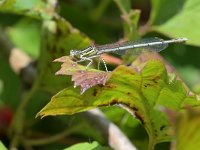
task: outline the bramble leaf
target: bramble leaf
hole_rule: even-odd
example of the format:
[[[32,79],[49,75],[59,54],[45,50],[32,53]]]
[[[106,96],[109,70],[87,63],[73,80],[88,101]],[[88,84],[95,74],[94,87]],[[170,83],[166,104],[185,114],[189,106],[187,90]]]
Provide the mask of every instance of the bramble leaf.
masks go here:
[[[172,128],[169,122],[165,113],[159,110],[164,107],[177,111],[183,108],[188,105],[199,105],[199,103],[194,96],[188,96],[187,91],[183,85],[180,80],[174,79],[170,81],[166,70],[163,64],[159,61],[149,61],[139,73],[130,67],[125,66],[121,66],[117,67],[114,71],[110,73],[110,77],[105,86],[97,86],[93,87],[88,90],[82,95],[79,94],[79,89],[74,89],[73,87],[65,89],[61,91],[52,97],[51,101],[37,114],[43,117],[50,115],[72,114],[85,111],[94,108],[105,106],[116,105],[129,110],[142,123],[146,130],[150,138],[150,142],[149,147],[152,148],[159,142],[168,141],[172,138]]]

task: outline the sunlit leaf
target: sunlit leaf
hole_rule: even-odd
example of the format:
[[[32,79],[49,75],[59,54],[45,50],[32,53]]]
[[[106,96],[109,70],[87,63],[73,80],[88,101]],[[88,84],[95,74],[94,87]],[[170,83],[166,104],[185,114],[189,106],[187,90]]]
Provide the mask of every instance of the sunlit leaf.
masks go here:
[[[186,105],[199,105],[199,103],[194,96],[188,96],[187,91],[180,81],[175,79],[170,81],[169,80],[166,70],[163,64],[159,61],[149,61],[140,72],[134,71],[131,67],[121,66],[117,67],[112,73],[111,71],[111,76],[104,86],[96,86],[88,90],[82,95],[79,95],[80,89],[68,88],[61,91],[59,93],[52,97],[51,101],[37,114],[43,117],[50,115],[68,114],[72,114],[88,110],[94,108],[104,106],[116,105],[129,110],[142,123],[150,137],[150,148],[154,147],[155,144],[159,142],[168,141],[172,138],[172,129],[170,124],[165,113],[161,112],[159,108],[165,107],[174,110],[178,110],[182,108]],[[186,102],[183,104],[184,100]]]
[[[56,4],[52,3],[54,1],[49,1],[49,4],[48,1],[34,0],[2,0],[4,1],[0,2],[0,12],[9,13],[20,14],[30,16],[36,18],[43,18],[48,19],[52,18],[55,10]],[[55,0],[54,2],[56,2]]]
[[[21,20],[16,24],[16,25],[9,28],[8,30],[8,34],[11,40],[14,45],[24,51],[28,54],[32,56],[33,58],[37,58],[39,57],[40,43],[41,38],[40,35],[41,27],[41,23],[33,19],[29,19],[25,18]]]
[[[82,143],[76,144],[67,148],[63,149],[66,150],[78,150],[79,149],[84,150],[95,150],[93,149],[98,150],[109,150],[111,149],[107,147],[103,147],[96,142],[91,142],[93,143]]]
[[[5,147],[1,141],[0,142],[0,149],[3,150],[7,150],[7,148]]]
[[[199,129],[200,123],[200,114],[199,110],[194,110],[190,108],[185,111],[178,113],[167,111],[167,113],[172,122],[172,123],[174,126],[174,133],[176,138],[175,139],[172,143],[172,150],[195,150],[199,149],[200,145],[200,127]]]
[[[173,1],[163,0],[162,1],[158,0],[152,0],[152,8],[151,17],[150,21],[153,25],[152,29],[168,36],[173,37],[186,37],[189,39],[188,42],[189,44],[196,45],[200,46],[200,41],[198,40],[200,32],[198,29],[199,29],[200,24],[199,19],[200,21],[200,13],[199,15],[200,7],[200,1],[198,0],[177,0]]]

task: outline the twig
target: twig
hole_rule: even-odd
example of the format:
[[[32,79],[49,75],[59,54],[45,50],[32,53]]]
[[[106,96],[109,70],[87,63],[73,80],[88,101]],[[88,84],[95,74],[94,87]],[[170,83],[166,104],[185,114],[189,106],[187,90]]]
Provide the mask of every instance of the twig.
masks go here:
[[[80,126],[76,126],[74,127],[68,128],[60,133],[57,134],[47,138],[35,139],[31,139],[23,138],[22,141],[25,145],[32,146],[36,146],[43,145],[47,144],[52,143],[61,139],[62,139],[68,135],[69,135],[73,132],[77,130]]]
[[[124,8],[119,0],[114,0],[114,1],[118,7],[122,14],[123,15],[128,16],[128,13],[126,9]]]
[[[25,112],[25,108],[31,99],[33,95],[36,91],[38,87],[39,81],[41,80],[36,80],[35,84],[33,86],[24,99],[20,104],[16,111],[16,113],[10,127],[10,131],[11,135],[14,134],[14,137],[13,135],[12,140],[10,145],[10,149],[14,149],[18,146],[19,142],[21,139],[21,135],[23,132],[24,122]]]
[[[91,18],[95,21],[98,21],[99,19],[105,11],[110,3],[111,3],[111,0],[102,0],[93,11],[91,14]]]
[[[137,149],[131,142],[117,126],[105,118],[104,114],[98,109],[92,109],[94,110],[89,110],[89,111],[85,113],[87,119],[89,119],[92,123],[96,125],[98,129],[100,129],[101,132],[106,139],[107,137],[108,142],[110,146],[111,147],[116,150],[137,150]]]

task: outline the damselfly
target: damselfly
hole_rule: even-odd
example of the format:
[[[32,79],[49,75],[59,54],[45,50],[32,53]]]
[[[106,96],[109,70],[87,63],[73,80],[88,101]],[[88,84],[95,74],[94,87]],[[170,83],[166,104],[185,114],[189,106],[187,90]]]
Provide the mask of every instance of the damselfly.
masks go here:
[[[105,61],[101,57],[102,54],[110,52],[123,52],[129,49],[133,49],[133,51],[137,48],[143,48],[138,52],[137,50],[137,54],[143,52],[143,50],[147,50],[155,52],[159,52],[163,50],[167,47],[169,43],[181,43],[187,41],[187,38],[178,38],[169,40],[165,40],[158,38],[146,38],[148,39],[144,39],[137,41],[133,41],[121,43],[116,43],[101,45],[96,45],[98,46],[92,45],[82,50],[71,50],[70,53],[70,57],[76,61],[77,62],[89,61],[89,62],[86,68],[88,68],[93,62],[93,60],[94,58],[101,58],[104,64],[106,71],[108,71]],[[99,63],[100,63],[100,59],[99,59]]]

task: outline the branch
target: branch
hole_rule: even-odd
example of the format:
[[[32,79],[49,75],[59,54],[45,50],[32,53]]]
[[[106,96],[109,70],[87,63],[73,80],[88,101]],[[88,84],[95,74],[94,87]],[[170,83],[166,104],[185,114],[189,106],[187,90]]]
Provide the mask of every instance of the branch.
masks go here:
[[[111,147],[115,150],[137,150],[137,149],[118,127],[114,124],[105,118],[104,114],[98,109],[92,109],[94,110],[90,110],[85,113],[86,118],[90,120],[91,122],[97,126],[97,127],[101,132],[106,139],[107,139],[110,146]]]

